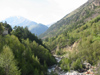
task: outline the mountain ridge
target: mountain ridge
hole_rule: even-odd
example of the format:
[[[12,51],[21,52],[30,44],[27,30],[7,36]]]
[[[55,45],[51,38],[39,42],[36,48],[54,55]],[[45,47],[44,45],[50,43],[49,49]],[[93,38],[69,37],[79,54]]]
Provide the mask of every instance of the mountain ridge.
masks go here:
[[[100,1],[98,0],[90,0],[84,4],[69,14],[68,14],[60,20],[58,21],[54,24],[44,33],[40,35],[40,38],[44,39],[45,38],[56,36],[67,30],[72,29],[74,27],[76,27],[77,29],[77,27],[82,25],[88,21],[89,21],[99,15],[100,11],[99,13],[100,7],[99,9],[100,3]]]
[[[54,55],[57,55],[62,58],[62,59],[59,64],[59,67],[61,67],[61,69],[65,71],[70,72],[70,70],[73,70],[79,72],[79,73],[90,74],[92,73],[97,75],[97,73],[100,74],[100,67],[98,70],[98,63],[100,64],[99,60],[100,60],[100,27],[100,0],[89,0],[88,2],[83,5],[82,6],[71,13],[67,15],[56,23],[51,26],[44,34],[40,35],[40,37],[44,40],[44,44],[49,48]],[[83,63],[87,63],[96,68],[95,69],[95,70],[93,68],[89,67],[88,68],[86,71],[87,66]],[[92,69],[95,71],[89,71]],[[74,46],[76,47],[73,47]]]
[[[43,33],[49,28],[43,24],[40,24],[33,21],[31,21],[23,17],[19,16],[11,16],[13,17],[6,18],[6,19],[1,22],[3,22],[7,21],[7,23],[11,25],[13,29],[14,26],[19,26],[26,27],[27,26],[29,30],[33,33],[38,36]],[[40,32],[40,30],[41,30],[41,31]]]

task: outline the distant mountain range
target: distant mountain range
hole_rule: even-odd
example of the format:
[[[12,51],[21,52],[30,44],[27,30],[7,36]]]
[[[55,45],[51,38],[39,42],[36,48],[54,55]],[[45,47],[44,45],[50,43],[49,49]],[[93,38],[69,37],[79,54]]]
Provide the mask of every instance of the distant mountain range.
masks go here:
[[[26,27],[27,26],[29,30],[33,33],[38,36],[43,33],[48,29],[48,27],[42,24],[39,24],[33,21],[31,21],[23,17],[19,16],[12,16],[14,17],[10,17],[2,21],[2,22],[6,22],[5,21],[12,26],[12,28],[15,26],[19,26]]]

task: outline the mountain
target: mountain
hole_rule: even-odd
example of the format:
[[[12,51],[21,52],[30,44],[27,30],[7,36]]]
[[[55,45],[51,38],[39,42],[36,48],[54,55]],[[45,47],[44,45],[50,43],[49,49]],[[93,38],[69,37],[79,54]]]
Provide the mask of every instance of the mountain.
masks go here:
[[[48,71],[46,70],[48,70],[48,66],[52,66],[52,65],[56,64],[56,59],[54,57],[45,45],[43,44],[41,39],[38,39],[38,37],[31,33],[28,29],[28,28],[25,27],[25,28],[18,26],[19,27],[15,27],[15,29],[10,31],[12,33],[8,33],[11,35],[2,35],[2,33],[0,35],[0,75],[47,75]],[[12,27],[11,26],[5,22],[5,23],[0,22],[0,32],[2,32],[4,27],[8,29]]]
[[[86,74],[86,72],[90,72],[88,71],[93,68],[89,68],[86,70],[87,63],[93,66],[93,67],[96,66],[96,68],[93,74],[98,75],[100,75],[100,65],[98,68],[98,63],[100,64],[100,31],[100,0],[89,0],[88,2],[83,5],[82,6],[71,13],[67,15],[59,21],[51,26],[44,34],[40,35],[40,37],[44,39],[44,43],[51,51],[54,55],[58,55],[62,57],[60,58],[63,58],[60,62],[58,67],[61,67],[61,69],[67,72],[71,70],[77,71],[82,73],[82,72]],[[98,74],[96,74],[97,72],[98,69]],[[89,74],[91,73],[87,73]]]
[[[69,14],[68,14],[60,20],[54,24],[44,33],[40,35],[40,38],[44,38],[56,36],[64,32],[64,31],[68,32],[68,31],[73,29],[74,27],[74,29],[84,24],[94,18],[100,14],[100,0],[88,0],[88,2],[87,2],[83,5],[81,6],[77,9]]]
[[[47,25],[49,27],[55,23],[55,22],[51,23]]]
[[[31,32],[37,34],[35,35],[39,35],[45,32],[48,28],[48,27],[42,24],[35,24],[37,25],[32,25],[27,28],[31,31]]]
[[[2,21],[4,22],[5,22],[5,21],[13,27],[16,26],[21,26],[26,27],[27,26],[29,30],[33,33],[38,36],[43,33],[48,29],[48,27],[42,24],[39,24],[33,21],[31,21],[23,17],[19,16],[12,16],[14,17],[10,17]]]

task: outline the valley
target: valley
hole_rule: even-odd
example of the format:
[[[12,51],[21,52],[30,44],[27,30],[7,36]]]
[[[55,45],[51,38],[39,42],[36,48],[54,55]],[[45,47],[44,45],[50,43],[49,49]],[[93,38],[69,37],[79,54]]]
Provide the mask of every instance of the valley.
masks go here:
[[[81,73],[81,70],[84,73],[93,75],[98,73],[99,72],[96,68],[98,68],[97,64],[99,64],[100,56],[99,57],[100,53],[100,20],[100,0],[89,0],[88,2],[83,5],[79,8],[74,11],[63,18],[51,26],[46,32],[39,36],[40,37],[44,40],[44,44],[50,49],[52,54],[55,54],[61,56],[59,57],[63,57],[59,63],[58,66],[66,73],[72,71],[76,71],[80,73]],[[88,63],[92,65],[92,67],[95,67],[95,69],[94,72],[92,68],[86,68],[86,64],[85,66],[84,63]],[[92,71],[89,70],[92,69]],[[59,75],[59,73],[57,74]]]
[[[49,28],[43,24],[34,22],[22,17],[12,17],[8,18],[1,22],[0,23],[0,75],[100,75],[100,0],[88,0],[87,2],[72,12],[68,14],[64,17],[55,23],[54,22],[51,26],[51,23]],[[3,33],[6,31],[6,34]]]

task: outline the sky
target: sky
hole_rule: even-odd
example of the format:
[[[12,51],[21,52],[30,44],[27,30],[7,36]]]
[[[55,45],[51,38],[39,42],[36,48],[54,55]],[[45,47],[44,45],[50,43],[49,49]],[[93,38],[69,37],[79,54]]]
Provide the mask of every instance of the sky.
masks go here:
[[[79,7],[83,4],[87,2],[89,0],[0,0],[0,21],[4,20],[6,18],[13,16],[21,16],[26,18],[32,21],[36,21],[34,22],[45,24],[45,25],[53,23],[59,20],[69,13],[73,11]]]

